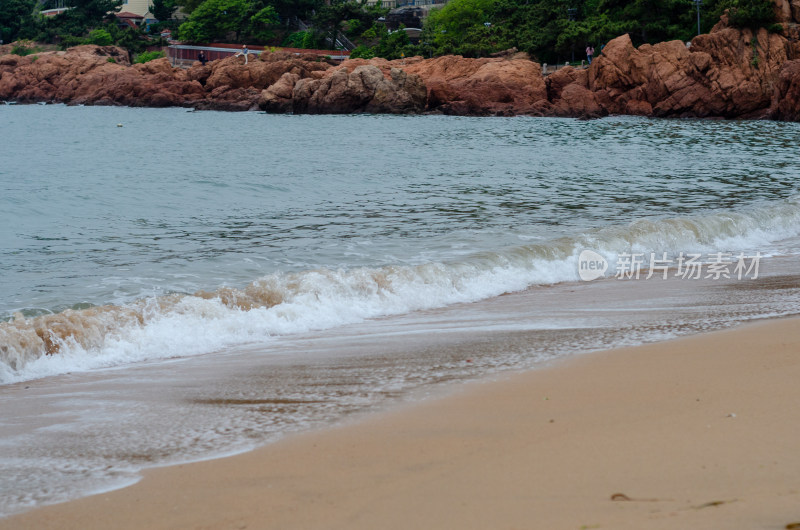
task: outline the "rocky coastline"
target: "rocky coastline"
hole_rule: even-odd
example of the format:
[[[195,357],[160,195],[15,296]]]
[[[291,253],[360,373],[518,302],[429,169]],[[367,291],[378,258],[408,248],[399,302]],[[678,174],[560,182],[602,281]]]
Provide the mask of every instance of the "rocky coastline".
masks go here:
[[[126,51],[116,47],[81,46],[58,52],[46,52],[28,56],[0,55],[0,101],[158,107],[176,106],[207,110],[261,110],[273,113],[430,113],[479,116],[512,116],[519,115],[593,118],[611,115],[800,121],[800,10],[789,10],[782,14],[782,32],[730,28],[724,17],[710,33],[694,38],[689,46],[678,40],[635,48],[627,34],[610,41],[588,69],[563,68],[545,77],[542,66],[520,53],[481,59],[447,56],[430,59],[415,57],[397,61],[352,59],[336,65],[316,57],[283,53],[266,53],[245,65],[241,58],[228,58],[204,65],[197,63],[189,69],[173,68],[165,58],[131,66]]]

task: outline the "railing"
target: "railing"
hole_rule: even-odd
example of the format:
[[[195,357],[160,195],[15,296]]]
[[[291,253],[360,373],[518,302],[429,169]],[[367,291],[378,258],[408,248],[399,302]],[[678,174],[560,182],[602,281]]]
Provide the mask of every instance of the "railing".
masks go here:
[[[198,60],[198,54],[203,51],[208,61],[212,61],[232,56],[241,51],[240,47],[234,48],[206,46],[176,45],[167,46],[167,56],[173,67],[188,67]],[[251,50],[250,53],[256,56],[260,55],[260,50]]]
[[[328,37],[325,38],[325,43],[339,50],[343,50],[352,51],[356,46],[344,35],[337,31],[335,39]]]
[[[351,51],[357,46],[344,35],[337,32],[336,39],[326,38],[326,43],[337,49]],[[302,21],[299,17],[295,17],[295,23],[300,31],[307,31],[312,28]]]
[[[447,3],[447,0],[396,0],[396,7],[417,6],[422,6],[443,5]]]
[[[380,3],[381,7],[390,9],[409,6],[438,6],[446,4],[449,0],[368,0],[367,5],[375,5]]]
[[[339,49],[344,49],[350,51],[354,50],[357,46],[349,40],[343,33],[337,32],[336,43],[336,47]]]
[[[198,54],[203,51],[208,61],[212,61],[229,57],[241,52],[241,46],[230,44],[214,44],[207,46],[199,46],[174,44],[167,47],[167,56],[172,66],[185,68],[189,67],[198,60]],[[349,58],[349,52],[334,50],[317,50],[290,48],[274,48],[275,51],[287,52],[297,55],[309,54],[329,57],[334,60],[344,60]],[[257,57],[264,51],[264,46],[251,46],[248,53]]]

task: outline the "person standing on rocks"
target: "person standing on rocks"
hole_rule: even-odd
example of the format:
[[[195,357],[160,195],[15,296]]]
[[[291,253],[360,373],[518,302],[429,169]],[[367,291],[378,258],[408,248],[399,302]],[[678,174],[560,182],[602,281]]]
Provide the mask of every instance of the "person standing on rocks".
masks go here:
[[[248,59],[249,51],[246,45],[243,45],[241,51],[237,53],[234,57],[240,56],[244,56],[245,60],[245,65],[248,64]]]
[[[586,49],[586,53],[588,61],[588,64],[591,65],[593,56],[594,56],[594,49],[591,45],[587,45]]]
[[[205,57],[204,51],[201,50],[199,53],[197,58],[200,63],[204,66],[206,64],[207,60],[206,55]]]

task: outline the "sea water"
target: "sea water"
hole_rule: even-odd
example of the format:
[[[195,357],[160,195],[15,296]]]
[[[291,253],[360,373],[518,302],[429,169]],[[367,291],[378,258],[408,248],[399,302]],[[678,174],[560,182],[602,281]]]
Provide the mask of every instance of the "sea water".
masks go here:
[[[463,381],[502,370],[530,368],[555,357],[722,328],[745,320],[800,313],[800,171],[797,166],[800,125],[791,123],[655,120],[615,117],[592,121],[558,119],[361,116],[281,116],[160,109],[47,106],[0,106],[0,267],[0,513],[6,514],[130,483],[144,467],[212,457],[253,448],[290,432],[367,411],[445,382]],[[687,277],[677,274],[681,258],[691,254],[707,265],[722,254],[758,265],[741,275]],[[631,255],[670,262],[669,273],[636,277],[619,269]],[[609,265],[604,275],[591,283],[580,281],[580,255],[589,248]]]

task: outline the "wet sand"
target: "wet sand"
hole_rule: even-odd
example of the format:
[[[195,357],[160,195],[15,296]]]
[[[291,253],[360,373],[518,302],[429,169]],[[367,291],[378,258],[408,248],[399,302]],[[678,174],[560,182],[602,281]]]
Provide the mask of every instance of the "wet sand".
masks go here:
[[[644,346],[585,355],[555,362],[550,367],[485,382],[449,386],[446,396],[405,405],[340,427],[288,437],[266,448],[229,458],[150,470],[141,482],[128,488],[42,508],[0,521],[2,529],[275,528],[508,528],[575,529],[604,528],[781,529],[800,521],[800,336],[800,319],[785,319]]]

